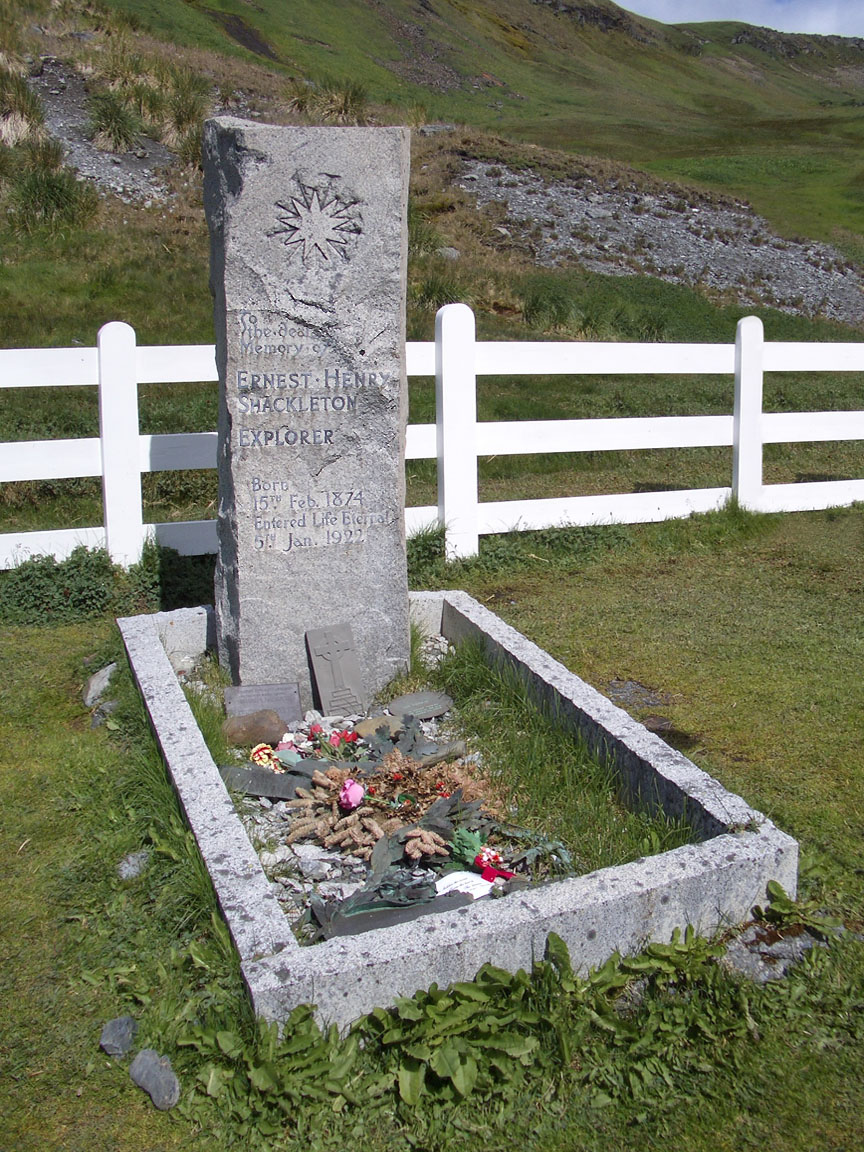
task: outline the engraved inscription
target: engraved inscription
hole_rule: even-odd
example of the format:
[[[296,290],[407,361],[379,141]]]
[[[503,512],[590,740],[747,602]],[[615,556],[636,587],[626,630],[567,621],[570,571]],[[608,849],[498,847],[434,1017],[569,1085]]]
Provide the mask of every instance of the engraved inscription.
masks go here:
[[[322,348],[305,328],[293,326],[282,317],[265,323],[256,312],[242,310],[238,317],[240,328],[240,350],[243,355],[294,356],[302,354],[320,355]]]
[[[255,548],[259,550],[276,550],[288,552],[304,548],[352,545],[365,542],[370,531],[390,523],[393,518],[380,510],[368,508],[363,490],[319,490],[312,492],[293,492],[290,480],[252,476],[250,482]]]
[[[278,226],[267,234],[271,237],[283,237],[282,242],[292,257],[298,255],[303,264],[327,265],[338,258],[345,262],[350,261],[352,244],[362,233],[361,219],[357,202],[344,199],[332,191],[332,186],[310,187],[297,181],[298,193],[276,203]]]

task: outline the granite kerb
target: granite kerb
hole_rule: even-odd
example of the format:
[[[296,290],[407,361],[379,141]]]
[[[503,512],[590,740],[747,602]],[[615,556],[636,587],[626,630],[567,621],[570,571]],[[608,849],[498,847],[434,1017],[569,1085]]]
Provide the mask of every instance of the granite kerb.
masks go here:
[[[705,934],[746,919],[754,903],[764,903],[768,881],[775,880],[794,896],[797,884],[797,843],[772,823],[464,592],[411,593],[411,616],[423,629],[453,641],[479,636],[493,657],[507,661],[532,683],[539,698],[619,770],[626,793],[672,814],[685,814],[703,840],[669,852],[405,924],[301,948],[295,940],[203,740],[160,640],[166,629],[164,615],[123,618],[118,623],[164,759],[206,865],[241,962],[241,968],[256,1013],[280,1022],[299,1004],[315,1003],[320,1021],[345,1026],[365,1012],[431,985],[471,979],[486,961],[514,971],[542,956],[548,932],[554,931],[568,943],[575,969],[585,972],[616,951],[633,955],[651,941],[668,941],[675,929],[692,925]]]

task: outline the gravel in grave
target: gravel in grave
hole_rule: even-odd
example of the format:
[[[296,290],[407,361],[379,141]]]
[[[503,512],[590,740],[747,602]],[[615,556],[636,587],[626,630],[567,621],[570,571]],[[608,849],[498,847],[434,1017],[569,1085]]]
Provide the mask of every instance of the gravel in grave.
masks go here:
[[[329,904],[337,904],[355,894],[366,884],[371,872],[368,862],[356,856],[313,843],[285,843],[299,814],[286,802],[246,796],[239,801],[239,814],[282,909],[295,929],[305,917],[312,898],[316,897]],[[297,735],[306,734],[313,723],[321,724],[326,732],[351,728],[361,717],[324,717],[311,710],[297,728]],[[450,737],[446,715],[421,721],[419,725],[424,737],[432,744],[447,742]],[[421,654],[422,662],[432,668],[447,653],[449,646],[445,638],[433,635],[424,641]],[[403,870],[417,881],[429,880],[430,871],[421,866]],[[464,759],[475,769],[481,764],[479,754]]]
[[[365,886],[371,870],[366,859],[316,844],[299,842],[290,845],[286,841],[302,813],[289,807],[289,801],[246,796],[239,801],[239,814],[282,909],[295,927],[305,914],[313,896],[329,903],[338,903],[349,898]],[[295,736],[301,734],[313,724],[321,724],[325,733],[351,728],[361,717],[324,717],[311,710],[296,728]],[[419,723],[424,736],[431,744],[446,738],[446,716]],[[429,879],[430,871],[419,866],[409,870],[416,879]],[[405,824],[411,823],[411,816],[406,815]],[[374,770],[374,762],[368,766]]]
[[[649,274],[670,282],[734,293],[742,304],[765,305],[790,313],[827,318],[860,327],[864,319],[864,278],[837,250],[825,244],[782,239],[746,204],[730,200],[721,203],[688,190],[643,191],[615,179],[605,184],[586,176],[578,182],[548,181],[533,173],[513,172],[500,165],[466,161],[457,184],[475,197],[479,207],[495,202],[507,206],[506,226],[498,229],[502,236],[512,235],[531,245],[538,265],[551,267],[573,262],[586,269],[610,275]]]

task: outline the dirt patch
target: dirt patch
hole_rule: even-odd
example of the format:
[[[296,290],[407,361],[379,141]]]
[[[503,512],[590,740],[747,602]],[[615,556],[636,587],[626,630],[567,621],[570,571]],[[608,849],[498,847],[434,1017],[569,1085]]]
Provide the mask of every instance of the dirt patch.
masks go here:
[[[216,23],[237,43],[249,51],[263,58],[276,62],[280,62],[280,57],[255,28],[251,26],[241,17],[235,14],[227,13],[204,7],[203,11]]]

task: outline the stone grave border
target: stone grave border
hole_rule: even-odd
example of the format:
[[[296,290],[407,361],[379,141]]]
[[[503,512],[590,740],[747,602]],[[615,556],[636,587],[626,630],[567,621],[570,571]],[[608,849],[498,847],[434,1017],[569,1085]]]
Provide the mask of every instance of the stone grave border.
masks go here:
[[[528,681],[539,702],[554,710],[564,727],[579,734],[617,770],[625,799],[688,818],[701,840],[655,856],[394,926],[302,947],[296,942],[195,722],[170,661],[200,655],[213,641],[212,611],[200,607],[118,620],[130,662],[176,791],[205,862],[240,959],[242,971],[256,1014],[282,1022],[298,1004],[315,1004],[320,1021],[344,1027],[364,1013],[431,985],[471,980],[486,961],[514,972],[542,958],[548,933],[555,931],[568,945],[575,970],[585,973],[616,952],[633,955],[651,941],[668,941],[675,929],[691,925],[705,936],[747,919],[754,904],[765,903],[767,882],[775,880],[794,897],[797,885],[798,844],[771,822],[463,591],[411,593],[411,617],[426,631],[454,641],[479,636],[492,658],[507,661]]]

